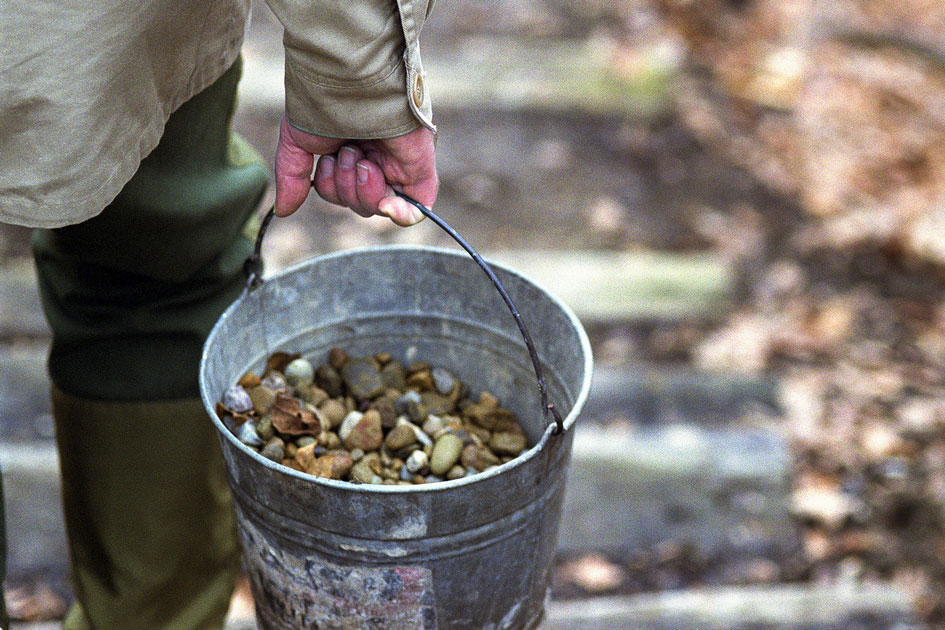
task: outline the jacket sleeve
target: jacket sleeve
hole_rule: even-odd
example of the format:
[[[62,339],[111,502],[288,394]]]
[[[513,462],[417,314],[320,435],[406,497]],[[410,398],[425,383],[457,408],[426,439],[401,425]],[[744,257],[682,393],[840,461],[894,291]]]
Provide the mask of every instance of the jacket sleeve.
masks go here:
[[[368,139],[403,135],[421,124],[433,130],[431,98],[426,88],[419,48],[419,35],[426,17],[433,4],[433,0],[266,0],[284,27],[286,114],[289,123],[306,132],[330,137]]]

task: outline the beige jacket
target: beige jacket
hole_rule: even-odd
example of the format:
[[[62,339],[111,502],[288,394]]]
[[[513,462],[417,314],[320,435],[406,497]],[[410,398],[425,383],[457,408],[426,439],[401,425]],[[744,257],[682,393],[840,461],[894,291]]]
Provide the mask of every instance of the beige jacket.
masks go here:
[[[0,221],[36,227],[55,227],[81,222],[101,212],[133,175],[142,159],[157,145],[168,117],[175,109],[216,80],[238,57],[251,0],[1,0],[0,5]],[[267,0],[286,28],[286,110],[289,123],[312,133],[336,137],[368,138],[398,136],[422,124],[432,128],[431,99],[424,88],[418,36],[433,0]]]

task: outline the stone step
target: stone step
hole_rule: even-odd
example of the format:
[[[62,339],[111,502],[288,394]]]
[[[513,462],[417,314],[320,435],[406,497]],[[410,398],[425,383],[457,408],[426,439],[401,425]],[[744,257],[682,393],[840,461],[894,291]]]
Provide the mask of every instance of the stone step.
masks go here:
[[[649,630],[677,630],[683,628],[697,628],[701,630],[750,630],[767,629],[794,630],[834,630],[840,628],[859,628],[904,630],[924,628],[914,617],[908,595],[902,589],[888,585],[842,585],[830,586],[795,584],[779,584],[768,586],[749,586],[702,589],[569,601],[553,601],[548,608],[546,621],[540,626],[542,630],[627,630],[633,628],[645,628]]]
[[[636,320],[672,320],[688,317],[706,317],[726,312],[727,303],[734,290],[736,280],[734,268],[716,254],[708,253],[673,254],[662,252],[625,253],[619,252],[556,250],[512,250],[487,253],[488,257],[508,266],[539,284],[573,308],[583,323],[590,324]]]
[[[571,306],[585,324],[647,320],[671,320],[683,317],[705,317],[724,312],[736,282],[734,269],[717,255],[703,253],[677,254],[655,252],[637,253],[578,251],[513,250],[484,253],[486,257],[508,265],[540,284]],[[50,332],[43,315],[36,285],[35,269],[30,261],[20,259],[0,267],[0,339],[24,337],[48,337]]]
[[[49,396],[49,383],[46,367],[46,359],[49,348],[49,340],[35,340],[28,343],[21,343],[14,346],[0,346],[0,442],[25,442],[52,438],[54,433]]]
[[[598,116],[652,118],[666,111],[670,104],[670,81],[678,69],[678,57],[658,48],[640,51],[633,63],[621,63],[619,54],[614,55],[604,46],[594,46],[581,39],[523,39],[514,35],[479,35],[459,36],[448,44],[427,49],[424,56],[428,93],[432,95],[435,110],[484,109],[518,112],[524,110],[577,113]],[[243,50],[244,65],[240,88],[240,107],[282,111],[284,100],[284,54],[281,46],[272,45],[271,37],[248,40]]]
[[[632,433],[613,433],[591,423],[578,425],[567,488],[559,547],[566,551],[647,549],[664,540],[690,543],[699,552],[709,557],[762,555],[779,557],[794,547],[795,534],[787,513],[788,459],[786,446],[774,435],[738,429],[710,430],[680,425],[668,425]],[[0,457],[6,501],[11,570],[27,570],[64,565],[64,541],[59,494],[58,458],[52,441],[0,444]]]
[[[688,545],[702,557],[712,560],[724,559],[717,577],[724,581],[728,571],[738,572],[744,564],[758,558],[781,559],[798,549],[798,533],[789,515],[790,457],[785,439],[771,431],[758,428],[728,427],[699,427],[694,425],[670,424],[640,428],[632,432],[609,430],[588,425],[577,430],[558,543],[560,550],[575,552],[601,550],[607,551],[648,550],[663,542]]]
[[[36,285],[36,275],[32,260],[27,258],[19,258],[7,262],[0,267],[0,339],[15,337],[47,337],[50,333],[49,328],[44,318]]]
[[[619,417],[638,425],[686,423],[707,427],[727,424],[746,407],[760,404],[772,409],[776,404],[776,387],[773,382],[736,375],[704,373],[650,365],[638,365],[629,368],[606,367],[595,369],[590,394],[582,414],[582,421],[609,421]],[[53,431],[49,398],[49,386],[45,364],[49,346],[48,341],[37,340],[10,347],[0,346],[0,442],[26,442],[53,438]]]
[[[926,627],[915,620],[908,597],[901,589],[886,585],[864,586],[828,586],[786,584],[760,587],[734,587],[691,590],[620,597],[604,597],[567,601],[552,601],[547,604],[545,621],[539,626],[540,630],[626,630],[640,628],[651,630],[678,630],[682,628],[698,628],[702,630],[756,630],[760,628],[777,628],[781,630],[833,630],[837,628],[859,628],[913,630]],[[255,630],[257,626],[250,611],[228,616],[225,630]],[[58,622],[13,622],[10,630],[58,630],[63,626]]]
[[[639,364],[625,367],[595,367],[591,390],[582,414],[584,419],[606,422],[616,418],[625,418],[633,424],[647,425],[679,422],[708,427],[728,424],[746,409],[760,407],[777,412],[777,384],[774,380],[737,374],[700,372],[685,366],[679,367]]]

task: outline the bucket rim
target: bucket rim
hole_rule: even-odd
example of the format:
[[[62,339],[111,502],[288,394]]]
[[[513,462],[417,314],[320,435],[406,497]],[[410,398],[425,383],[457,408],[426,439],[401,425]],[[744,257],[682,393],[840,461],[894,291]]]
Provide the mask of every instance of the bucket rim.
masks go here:
[[[468,477],[424,484],[406,485],[361,484],[319,477],[295,470],[263,457],[241,442],[216,414],[216,400],[211,400],[205,377],[209,356],[208,350],[222,325],[249,296],[245,291],[218,318],[207,337],[202,349],[198,375],[200,394],[204,407],[217,431],[239,452],[272,471],[291,476],[299,480],[345,491],[378,494],[396,494],[450,490],[496,477],[519,466],[525,465],[540,454],[553,439],[565,439],[566,435],[555,435],[553,421],[547,425],[539,441],[508,462]],[[484,257],[490,266],[533,286],[540,291],[563,313],[577,333],[583,357],[583,379],[573,405],[564,419],[565,432],[571,432],[586,402],[591,387],[593,360],[590,342],[582,324],[572,309],[546,287],[517,271],[488,257]],[[294,264],[264,279],[263,284],[295,274],[315,264],[339,258],[385,251],[421,252],[463,258],[475,264],[464,251],[436,246],[404,244],[385,244],[351,248],[319,255]]]

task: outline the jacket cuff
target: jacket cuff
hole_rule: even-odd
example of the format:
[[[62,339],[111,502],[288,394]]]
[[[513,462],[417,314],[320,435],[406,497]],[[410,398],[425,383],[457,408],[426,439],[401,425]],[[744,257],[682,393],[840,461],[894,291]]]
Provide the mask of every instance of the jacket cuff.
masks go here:
[[[423,24],[432,6],[431,0],[388,0],[381,2],[348,0],[352,6],[322,15],[316,21],[310,21],[314,14],[282,0],[268,0],[287,28],[284,40],[286,52],[285,72],[286,116],[289,123],[303,131],[323,136],[357,139],[374,139],[403,135],[422,125],[435,132],[432,117],[432,103],[425,84],[425,75],[420,58],[419,39]]]
[[[285,69],[286,115],[289,123],[300,130],[321,136],[356,139],[374,139],[391,137],[406,134],[422,124],[412,111],[405,89],[408,74],[404,61],[398,57],[393,63],[372,75],[353,82],[335,80],[322,76],[314,76],[306,69],[304,56],[287,47]]]

